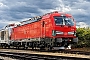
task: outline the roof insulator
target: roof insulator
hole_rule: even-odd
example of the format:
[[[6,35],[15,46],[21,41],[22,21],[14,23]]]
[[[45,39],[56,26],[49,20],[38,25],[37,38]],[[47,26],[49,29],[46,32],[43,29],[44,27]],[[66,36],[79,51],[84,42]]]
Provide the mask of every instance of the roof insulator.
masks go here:
[[[53,13],[58,13],[58,11],[54,11]]]

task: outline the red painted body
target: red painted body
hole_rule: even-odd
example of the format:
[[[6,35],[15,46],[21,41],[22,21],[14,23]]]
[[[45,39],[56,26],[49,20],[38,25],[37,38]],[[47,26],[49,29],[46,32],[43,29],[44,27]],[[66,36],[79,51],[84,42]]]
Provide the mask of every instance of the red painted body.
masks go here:
[[[57,13],[53,13],[47,14],[41,17],[43,18],[39,20],[32,23],[30,23],[19,26],[12,28],[11,39],[12,40],[21,40],[19,39],[23,40],[21,39],[34,38],[46,38],[44,37],[53,38],[64,38],[62,37],[67,38],[67,37],[70,38],[74,38],[77,37],[72,34],[68,35],[68,32],[73,32],[71,31],[75,32],[76,30],[76,26],[75,21],[73,26],[61,25],[56,25],[54,18],[54,16],[61,16],[63,14],[67,17],[69,17],[73,19],[73,21],[74,21],[73,17],[69,14],[61,13],[55,12]],[[55,31],[60,31],[64,33],[62,34],[56,34],[54,37],[52,34],[53,29]]]

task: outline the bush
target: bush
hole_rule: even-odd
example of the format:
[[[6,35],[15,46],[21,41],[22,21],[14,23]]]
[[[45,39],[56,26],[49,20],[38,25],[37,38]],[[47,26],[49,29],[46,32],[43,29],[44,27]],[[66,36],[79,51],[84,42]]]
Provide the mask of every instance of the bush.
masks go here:
[[[74,46],[77,47],[90,47],[90,28],[79,28],[78,27],[77,32],[76,34],[79,40],[77,45]]]

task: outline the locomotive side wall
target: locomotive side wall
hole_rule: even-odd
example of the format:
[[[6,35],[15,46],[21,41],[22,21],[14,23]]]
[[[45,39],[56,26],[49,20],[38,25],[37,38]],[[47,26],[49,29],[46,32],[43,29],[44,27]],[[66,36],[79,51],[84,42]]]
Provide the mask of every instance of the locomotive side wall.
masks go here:
[[[53,26],[52,28],[52,22],[50,18],[48,18],[46,19],[41,20],[31,23],[27,24],[13,28],[12,31],[11,36],[11,40],[18,40],[23,39],[36,38],[41,38],[48,37],[52,37],[52,30]]]

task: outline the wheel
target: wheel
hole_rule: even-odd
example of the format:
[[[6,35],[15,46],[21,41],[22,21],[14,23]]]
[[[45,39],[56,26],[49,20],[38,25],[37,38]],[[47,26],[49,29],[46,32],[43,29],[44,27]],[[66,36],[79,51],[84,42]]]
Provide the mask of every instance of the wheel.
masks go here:
[[[45,47],[40,47],[40,50],[45,50]]]
[[[10,46],[7,47],[10,48]]]
[[[18,45],[16,48],[16,49],[20,49]]]
[[[28,49],[28,47],[23,47],[23,49]]]
[[[48,51],[52,50],[52,48],[49,44],[46,48],[45,46],[45,50]]]

